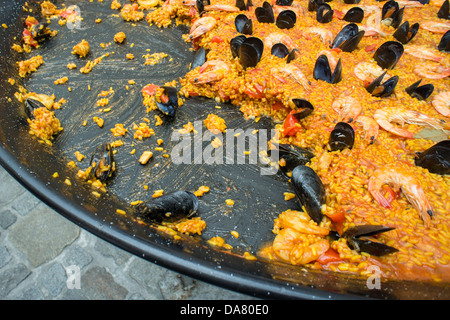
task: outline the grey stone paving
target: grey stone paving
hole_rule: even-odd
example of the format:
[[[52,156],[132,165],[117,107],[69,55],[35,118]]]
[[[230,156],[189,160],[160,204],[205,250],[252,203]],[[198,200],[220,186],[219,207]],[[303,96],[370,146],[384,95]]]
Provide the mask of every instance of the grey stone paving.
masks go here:
[[[246,295],[220,288],[169,270],[149,262],[127,252],[87,232],[58,214],[25,189],[0,166],[0,300],[94,300],[122,300],[126,299],[171,300],[187,299],[194,300],[205,299],[242,300],[255,298]],[[77,266],[80,270],[71,270],[71,266]],[[80,277],[70,277],[79,271]]]

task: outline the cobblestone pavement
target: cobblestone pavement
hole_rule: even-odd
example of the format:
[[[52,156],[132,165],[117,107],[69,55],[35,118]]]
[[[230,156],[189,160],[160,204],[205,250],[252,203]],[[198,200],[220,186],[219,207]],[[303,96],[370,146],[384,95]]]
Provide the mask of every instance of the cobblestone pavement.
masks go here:
[[[69,221],[47,206],[24,188],[0,166],[0,300],[67,300],[72,299],[119,300],[126,299],[175,300],[188,299],[193,300],[208,299],[238,300],[253,299],[253,297],[217,287],[169,270],[149,262],[118,248],[86,231]],[[66,272],[69,266],[79,266],[80,275],[79,290],[77,281],[70,282]]]

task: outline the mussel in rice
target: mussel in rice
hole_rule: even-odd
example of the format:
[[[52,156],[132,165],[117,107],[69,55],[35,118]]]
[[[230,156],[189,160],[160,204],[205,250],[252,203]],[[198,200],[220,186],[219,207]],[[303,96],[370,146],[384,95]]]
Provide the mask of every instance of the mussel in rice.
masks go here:
[[[387,41],[382,44],[374,53],[373,58],[381,68],[386,69],[393,69],[401,57],[404,51],[404,47],[400,42],[394,41]]]
[[[323,24],[331,22],[333,17],[334,11],[331,7],[331,6],[326,3],[322,3],[324,4],[320,4],[317,8],[316,14],[316,18],[319,23],[323,23]]]
[[[163,86],[163,93],[161,96],[161,101],[156,101],[157,108],[165,115],[169,118],[167,119],[172,119],[175,117],[178,106],[178,93],[176,88],[168,86]]]
[[[441,19],[445,19],[450,20],[450,5],[449,0],[445,0],[439,10],[437,14],[437,17]]]
[[[410,26],[409,22],[405,21],[393,34],[394,38],[403,44],[406,44],[412,40],[416,35],[418,31],[420,26],[419,23],[414,23],[414,24]]]
[[[314,108],[312,104],[307,100],[299,98],[295,98],[291,100],[294,106],[295,110],[295,112],[291,114],[298,120],[304,119],[305,118],[311,114],[314,110]]]
[[[30,97],[28,97],[25,101],[25,112],[26,116],[30,119],[33,119],[34,117],[34,110],[40,108],[46,108],[46,107],[42,102],[37,99]]]
[[[318,80],[322,80],[332,84],[335,84],[341,81],[342,77],[342,66],[341,59],[339,59],[337,64],[334,70],[332,71],[330,66],[329,61],[326,55],[320,55],[316,61],[314,69],[313,74],[314,79]]]
[[[276,0],[276,5],[279,6],[291,6],[293,2],[293,0]]]
[[[197,212],[199,203],[198,198],[192,193],[188,191],[174,191],[176,192],[169,193],[153,199],[151,201],[145,202],[138,206],[137,209],[138,214],[143,218],[156,223],[169,222],[176,222],[190,217]]]
[[[429,170],[429,172],[437,174],[444,175],[450,174],[450,140],[444,140],[434,145],[428,149],[422,152],[417,153],[415,159],[415,165],[422,167]]]
[[[200,47],[195,53],[193,60],[191,64],[190,69],[192,70],[203,65],[206,61],[206,51],[204,47]]]
[[[450,52],[450,30],[448,30],[443,36],[440,41],[439,45],[438,46],[438,50],[441,51],[446,52]]]
[[[399,76],[394,76],[383,82],[383,78],[388,73],[385,71],[370,84],[366,87],[366,90],[373,96],[382,98],[390,96],[393,93],[396,86],[399,80]]]
[[[356,4],[360,3],[361,0],[344,0],[344,3],[347,4]]]
[[[52,29],[51,31],[49,27],[48,28],[49,24],[45,22],[46,23],[38,23],[30,27],[31,37],[32,35],[33,39],[40,43],[46,40],[51,37],[52,33]]]
[[[235,37],[230,40],[230,47],[232,54],[233,58],[235,58],[239,56],[239,49],[241,45],[247,38],[245,35],[240,35]]]
[[[356,49],[358,45],[362,39],[365,33],[364,29],[360,31],[358,27],[355,23],[350,23],[343,27],[339,33],[337,34],[332,43],[331,48],[338,48],[345,52],[351,52]]]
[[[210,1],[211,0],[196,0],[196,6],[199,13],[200,14],[202,14],[204,11],[204,7],[211,4]]]
[[[349,9],[345,15],[344,14],[343,20],[349,22],[357,23],[361,23],[364,17],[364,11],[362,8],[358,7],[354,7],[350,9]]]
[[[313,169],[305,165],[299,165],[292,170],[291,181],[294,191],[301,205],[312,220],[319,224],[323,218],[323,214],[321,208],[325,203],[325,199],[326,193],[325,188],[320,178]]]
[[[286,45],[285,45],[282,43],[276,43],[278,44],[274,44],[271,49],[271,55],[273,55],[283,59],[287,57],[287,63],[295,59],[296,55],[296,53],[295,55],[296,49],[294,49],[290,51],[289,50]]]
[[[244,40],[239,47],[238,54],[239,60],[244,69],[255,67],[260,60],[264,49],[264,45],[262,40],[256,37],[249,37]]]
[[[276,24],[278,28],[283,29],[289,29],[293,28],[296,22],[296,15],[294,11],[290,10],[283,10],[283,11],[279,13],[276,19]]]
[[[115,164],[113,152],[111,145],[109,143],[105,143],[100,145],[96,148],[92,154],[89,162],[91,169],[90,173],[90,177],[94,177],[102,182],[104,182],[111,177],[115,171]]]
[[[280,163],[280,170],[286,174],[291,171],[296,167],[300,165],[306,165],[315,155],[310,151],[304,148],[289,144],[285,144],[271,143],[276,148],[268,150],[268,155],[275,160],[278,160],[278,163]]]
[[[351,249],[360,252],[364,252],[374,256],[381,256],[397,252],[398,249],[384,244],[380,242],[375,242],[366,238],[374,236],[396,229],[395,228],[379,225],[358,225],[345,231],[341,236],[341,238],[347,239],[347,243]]]
[[[433,93],[434,89],[434,85],[432,84],[427,84],[420,86],[422,79],[421,79],[410,86],[405,89],[405,90],[410,96],[419,100],[425,100]]]
[[[248,35],[251,35],[253,32],[253,24],[251,19],[249,18],[244,14],[238,14],[235,19],[235,24],[236,30],[240,33]]]
[[[271,5],[266,1],[265,0],[262,7],[257,7],[255,10],[255,15],[259,23],[274,23],[275,19],[273,9]]]
[[[251,0],[246,0],[248,1],[242,0],[236,0],[235,6],[241,11],[249,11],[249,7],[253,5],[252,4]]]
[[[382,10],[382,19],[381,21],[384,25],[391,26],[396,29],[397,28],[398,28],[402,21],[403,17],[404,7],[400,8],[398,3],[397,2],[393,0],[389,0],[383,5]]]
[[[354,130],[352,126],[345,122],[338,122],[330,134],[328,145],[331,151],[341,151],[347,148],[352,149],[354,144],[355,134]]]

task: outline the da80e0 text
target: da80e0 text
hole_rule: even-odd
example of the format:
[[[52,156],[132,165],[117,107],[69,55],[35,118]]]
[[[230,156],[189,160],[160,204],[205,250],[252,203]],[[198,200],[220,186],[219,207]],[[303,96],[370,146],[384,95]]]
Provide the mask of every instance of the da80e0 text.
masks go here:
[[[247,305],[243,304],[231,305],[226,304],[225,306],[224,304],[224,314],[231,315],[266,315],[269,313],[269,309],[268,305]]]

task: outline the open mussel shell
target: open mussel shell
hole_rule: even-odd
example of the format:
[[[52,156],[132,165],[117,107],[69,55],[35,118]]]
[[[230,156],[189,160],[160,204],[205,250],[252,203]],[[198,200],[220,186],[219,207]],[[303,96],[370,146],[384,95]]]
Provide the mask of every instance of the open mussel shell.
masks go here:
[[[190,217],[197,212],[199,203],[198,198],[192,193],[188,191],[174,191],[176,192],[169,193],[153,199],[151,201],[145,202],[138,206],[137,210],[139,215],[146,219],[156,223],[167,222],[176,222]]]
[[[294,27],[296,22],[296,15],[294,11],[290,10],[282,10],[284,11],[280,12],[276,20],[276,24],[278,28],[283,29],[290,29]]]
[[[419,23],[414,23],[411,27],[408,21],[405,21],[393,34],[394,38],[396,39],[403,44],[406,44],[412,40],[416,35],[418,31],[420,26]]]
[[[419,100],[425,100],[433,93],[434,89],[434,85],[432,84],[428,84],[420,86],[419,86],[422,80],[423,79],[421,79],[405,89],[405,90],[410,96]]]
[[[310,151],[304,148],[289,144],[283,144],[271,143],[276,148],[268,150],[268,155],[276,160],[284,160],[284,166],[280,166],[281,171],[286,174],[291,171],[296,167],[300,165],[306,165],[309,161],[316,156]]]
[[[196,51],[193,60],[191,64],[190,69],[192,70],[203,65],[206,61],[206,51],[204,47],[201,47],[197,50]]]
[[[235,6],[241,11],[249,11],[249,7],[252,6],[251,0],[246,1],[244,0],[236,0]]]
[[[358,7],[354,7],[350,9],[349,9],[345,15],[344,14],[343,20],[348,22],[357,23],[361,23],[364,18],[364,11],[362,8]]]
[[[404,7],[403,8],[399,8],[399,4],[395,1],[393,0],[389,0],[383,5],[382,10],[382,23],[386,25],[391,26],[396,29],[397,28],[398,28],[402,21],[403,17]]]
[[[394,41],[387,41],[378,48],[374,54],[373,58],[381,68],[386,69],[393,69],[401,57],[404,51],[404,47],[400,42]]]
[[[204,7],[208,5],[210,5],[210,0],[196,0],[196,6],[199,13],[202,14],[204,11]]]
[[[32,26],[30,29],[31,34],[34,40],[38,41],[39,43],[44,41],[49,38],[50,38],[52,32],[48,26],[50,25],[47,23],[39,23],[37,24]]]
[[[366,87],[366,90],[373,96],[382,98],[390,96],[394,91],[395,88],[399,80],[399,76],[394,76],[382,83],[383,79],[387,72],[385,71],[370,84]]]
[[[276,0],[276,5],[279,6],[291,6],[293,2],[293,0]]]
[[[450,140],[445,140],[436,144],[425,151],[416,154],[415,161],[415,165],[422,167],[429,170],[429,172],[442,175],[446,175],[450,174]]]
[[[232,54],[233,57],[235,58],[239,56],[239,49],[241,45],[247,38],[245,35],[240,35],[235,37],[230,40],[230,47]]]
[[[273,9],[271,5],[266,1],[265,0],[262,7],[257,7],[255,10],[255,15],[259,23],[274,23],[275,19]]]
[[[98,146],[94,151],[91,156],[90,161],[90,165],[92,169],[90,175],[94,177],[102,182],[104,182],[111,177],[115,170],[115,166],[113,152],[111,145],[109,143],[105,143]]]
[[[235,19],[235,24],[236,30],[240,33],[248,35],[251,35],[253,32],[253,24],[251,19],[249,18],[244,14],[238,14]]]
[[[450,30],[448,30],[443,36],[438,46],[438,50],[441,51],[446,52],[450,52]]]
[[[299,98],[295,98],[291,100],[294,105],[296,110],[296,112],[292,114],[298,120],[300,120],[305,118],[311,114],[314,110],[314,108],[312,104],[307,100]]]
[[[260,60],[264,49],[264,45],[262,40],[258,38],[254,37],[250,37],[245,39],[241,45],[239,46],[238,53],[239,60],[244,69],[255,67]]]
[[[449,0],[445,0],[439,10],[437,14],[437,17],[441,19],[445,19],[450,20],[450,5]]]
[[[332,84],[335,84],[341,81],[342,77],[342,64],[340,58],[333,72],[332,71],[330,66],[329,61],[326,55],[320,55],[316,61],[314,69],[313,74],[314,79],[318,80],[322,80]]]
[[[30,119],[34,119],[34,110],[40,108],[46,108],[46,106],[40,101],[31,97],[28,97],[25,101],[25,112],[26,116]]]
[[[326,3],[322,3],[324,4],[321,4],[317,7],[316,18],[319,23],[327,23],[331,22],[333,17],[334,11],[331,7],[331,6]]]
[[[347,148],[352,149],[354,144],[355,134],[354,130],[352,126],[345,122],[338,122],[335,127],[330,134],[329,140],[328,144],[331,151],[341,151]]]
[[[348,244],[351,249],[360,252],[365,252],[375,256],[382,256],[388,254],[394,253],[398,251],[398,249],[392,247],[379,242],[375,242],[364,238],[369,237],[393,230],[396,228],[379,225],[358,225],[347,230],[340,236],[346,239]]]
[[[360,3],[361,0],[344,0],[344,3],[347,4],[356,4]]]
[[[296,49],[294,49],[290,51],[289,50],[286,45],[285,45],[282,43],[276,43],[278,44],[274,44],[271,49],[271,55],[277,56],[278,57],[282,59],[287,57],[286,63],[287,62],[288,63],[293,60],[294,60],[296,56],[295,51],[296,53]]]
[[[294,191],[302,207],[304,207],[307,213],[312,220],[319,224],[323,218],[323,214],[321,208],[324,203],[325,205],[325,197],[326,195],[325,188],[320,178],[312,168],[304,165],[299,165],[292,170],[291,181]]]
[[[159,110],[170,119],[172,119],[175,117],[178,106],[178,96],[177,89],[173,87],[165,86],[163,86],[164,91],[163,94],[166,94],[168,98],[168,102],[165,103],[156,101],[156,104]]]
[[[350,23],[343,27],[339,33],[335,37],[331,46],[331,48],[338,48],[345,52],[351,52],[356,49],[358,45],[362,39],[365,33],[362,29],[360,32],[358,26],[354,23]]]

